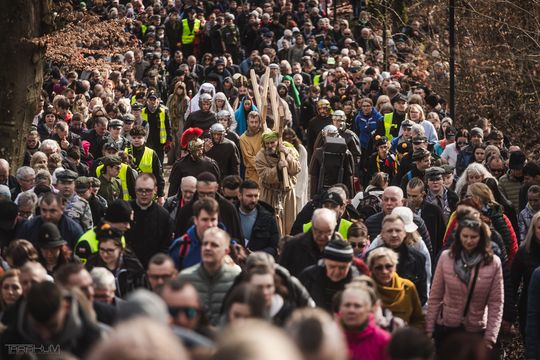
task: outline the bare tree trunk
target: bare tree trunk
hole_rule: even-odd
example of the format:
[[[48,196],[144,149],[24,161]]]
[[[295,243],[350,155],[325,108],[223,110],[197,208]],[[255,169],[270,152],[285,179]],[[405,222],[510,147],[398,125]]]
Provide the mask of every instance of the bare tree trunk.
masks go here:
[[[43,20],[48,11],[48,4],[46,0],[37,1],[33,0],[0,0],[0,107],[1,111],[0,120],[0,157],[8,160],[13,171],[22,164],[25,151],[26,137],[37,108],[43,77],[43,50],[29,41],[33,38],[42,35]]]

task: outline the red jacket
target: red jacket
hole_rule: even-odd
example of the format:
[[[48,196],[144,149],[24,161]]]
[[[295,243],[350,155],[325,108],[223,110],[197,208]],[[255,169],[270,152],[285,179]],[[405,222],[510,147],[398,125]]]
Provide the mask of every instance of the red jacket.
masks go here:
[[[391,338],[390,334],[376,325],[374,318],[371,314],[367,327],[363,331],[359,332],[345,331],[345,335],[350,356],[350,359],[355,360],[384,360],[388,359],[387,353],[387,349],[386,349]]]

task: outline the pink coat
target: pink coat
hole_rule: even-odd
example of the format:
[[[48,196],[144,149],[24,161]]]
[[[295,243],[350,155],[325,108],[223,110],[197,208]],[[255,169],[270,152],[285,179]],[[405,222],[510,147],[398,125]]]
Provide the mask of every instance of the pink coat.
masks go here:
[[[384,360],[388,359],[387,350],[386,349],[391,338],[390,334],[376,325],[373,315],[370,317],[368,325],[363,331],[359,332],[345,331],[345,334],[351,360]]]
[[[495,343],[501,326],[504,301],[504,295],[502,271],[500,259],[494,255],[493,260],[489,265],[483,264],[479,269],[478,277],[469,308],[467,316],[462,322],[468,332],[480,332],[485,330],[484,338]],[[454,270],[454,259],[450,254],[450,249],[442,252],[437,266],[428,302],[426,321],[426,329],[429,334],[434,331],[435,323],[450,327],[456,327],[460,326],[468,295],[469,290],[463,282],[459,279]],[[472,283],[473,270],[469,287]]]

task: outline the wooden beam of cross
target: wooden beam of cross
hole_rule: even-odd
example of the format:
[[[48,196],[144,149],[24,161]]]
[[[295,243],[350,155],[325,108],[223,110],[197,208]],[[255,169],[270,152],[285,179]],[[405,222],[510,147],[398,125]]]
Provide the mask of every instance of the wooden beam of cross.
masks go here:
[[[259,110],[261,121],[262,126],[264,132],[267,128],[266,120],[267,110],[267,100],[268,84],[268,80],[270,76],[270,69],[271,68],[267,67],[264,77],[263,88],[263,96],[261,96],[256,74],[253,68],[250,71],[250,78],[253,91],[256,103]]]
[[[279,138],[279,143],[282,144],[282,140],[283,130],[285,126],[285,112],[282,107],[279,100],[277,91],[274,83],[271,80],[269,85],[270,95],[270,99],[273,117],[274,119],[274,131],[278,132]],[[282,175],[284,190],[289,190],[289,179],[287,167],[282,168]],[[286,160],[284,152],[280,152],[280,160]]]

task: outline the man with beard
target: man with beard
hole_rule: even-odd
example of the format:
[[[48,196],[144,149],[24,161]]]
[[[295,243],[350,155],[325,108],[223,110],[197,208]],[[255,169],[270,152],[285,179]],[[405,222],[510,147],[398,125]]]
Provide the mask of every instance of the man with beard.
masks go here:
[[[281,234],[289,234],[296,214],[296,205],[295,192],[296,176],[300,170],[299,155],[294,146],[286,142],[279,142],[279,137],[277,133],[268,129],[262,135],[263,147],[257,154],[255,160],[255,165],[261,186],[261,200],[266,202],[277,210],[278,224],[280,226]],[[288,182],[283,177],[283,169],[286,168],[288,173]],[[284,153],[284,158],[279,157]]]
[[[256,111],[252,111],[248,114],[247,121],[247,129],[245,133],[240,136],[240,147],[244,165],[245,167],[245,180],[251,180],[258,183],[259,179],[255,166],[255,158],[262,146],[262,130],[260,114]]]
[[[142,123],[143,127],[148,122],[148,134],[147,145],[156,152],[161,163],[163,165],[164,156],[164,152],[169,151],[172,143],[172,140],[170,124],[165,107],[159,104],[159,100],[155,93],[150,93],[148,97],[146,107],[142,109],[141,113]]]
[[[315,149],[315,145],[317,137],[323,128],[327,125],[332,124],[332,120],[330,114],[331,109],[329,100],[322,99],[317,102],[317,110],[318,114],[309,121],[309,125],[307,131],[307,151],[310,158]]]
[[[378,123],[376,134],[387,137],[389,141],[398,136],[402,121],[405,119],[408,101],[406,96],[400,93],[399,93],[391,99],[394,109],[392,113],[385,114],[382,121]]]
[[[201,128],[188,128],[181,137],[181,146],[185,151],[187,148],[188,155],[176,161],[173,166],[169,179],[170,184],[168,194],[169,198],[178,192],[182,178],[188,176],[192,176],[196,177],[203,172],[210,172],[217,178],[221,178],[221,172],[219,166],[215,160],[209,157],[204,155],[204,141],[200,137],[203,132]]]
[[[209,131],[210,135],[210,139],[205,139],[205,152],[207,156],[215,160],[219,166],[222,178],[229,175],[239,175],[239,170],[240,159],[239,150],[233,142],[225,138],[226,128],[220,123],[216,123],[211,126]]]
[[[206,93],[202,93],[199,98],[199,104],[200,110],[190,113],[187,119],[184,127],[187,129],[192,127],[196,127],[201,129],[204,131],[209,131],[210,126],[216,123],[216,119],[215,115],[211,110],[212,100],[212,96]]]
[[[250,180],[246,180],[240,186],[238,210],[240,215],[240,221],[244,236],[245,246],[250,251],[263,251],[277,257],[277,246],[279,238],[278,226],[276,222],[274,209],[269,205],[259,200],[260,191],[258,184]]]

